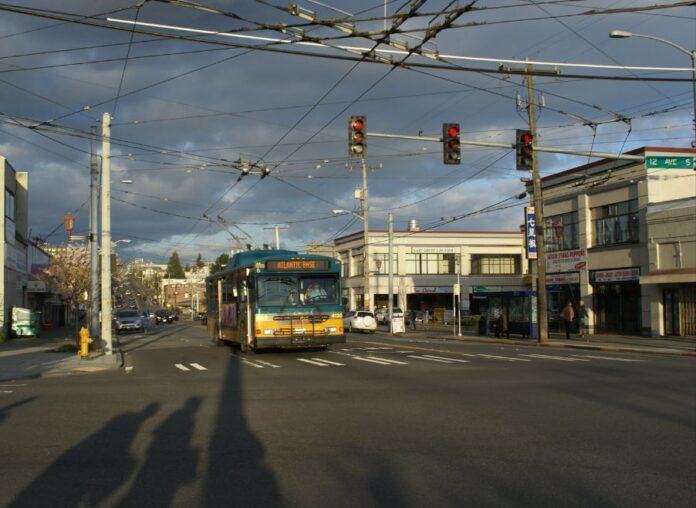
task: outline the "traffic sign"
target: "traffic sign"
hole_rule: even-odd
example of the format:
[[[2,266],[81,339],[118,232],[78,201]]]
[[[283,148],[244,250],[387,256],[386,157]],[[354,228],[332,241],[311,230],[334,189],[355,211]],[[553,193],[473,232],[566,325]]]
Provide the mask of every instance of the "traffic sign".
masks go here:
[[[648,169],[694,169],[694,156],[667,156],[659,155],[661,156],[654,155],[656,156],[645,156],[645,167]]]

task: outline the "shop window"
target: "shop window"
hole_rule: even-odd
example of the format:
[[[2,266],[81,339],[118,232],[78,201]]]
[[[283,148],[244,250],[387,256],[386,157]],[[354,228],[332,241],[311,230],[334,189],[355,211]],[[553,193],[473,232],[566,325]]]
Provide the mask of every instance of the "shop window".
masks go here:
[[[352,261],[351,272],[351,276],[362,276],[364,272],[363,270],[364,266],[364,261],[362,253],[353,256]]]
[[[411,274],[455,274],[456,258],[455,254],[444,254],[423,253],[419,254],[406,254],[406,273]]]
[[[480,255],[472,255],[471,264],[471,275],[516,275],[521,273],[520,266],[520,256],[510,255],[499,255],[484,254]]]
[[[389,271],[388,258],[388,253],[376,253],[373,255],[374,265],[374,270],[377,274],[384,275],[388,275]],[[392,272],[395,274],[398,274],[398,259],[396,253],[393,253],[393,268]]]
[[[598,247],[605,246],[628,243],[637,243],[639,240],[639,230],[638,199],[631,200],[595,208],[591,210],[594,227],[594,246]]]
[[[550,252],[574,249],[579,249],[578,211],[545,217],[544,239],[546,252]]]

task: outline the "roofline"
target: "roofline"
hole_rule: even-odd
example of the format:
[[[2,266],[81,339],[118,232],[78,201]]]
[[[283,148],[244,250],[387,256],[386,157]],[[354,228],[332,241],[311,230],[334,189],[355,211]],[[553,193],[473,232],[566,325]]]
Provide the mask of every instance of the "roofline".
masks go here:
[[[422,234],[472,235],[516,235],[520,236],[524,234],[519,231],[500,231],[478,230],[444,230],[440,231],[436,230],[419,230],[415,231],[409,230],[393,230],[393,236],[400,235],[400,239],[404,237],[402,235],[414,236]],[[334,244],[341,240],[349,239],[355,237],[362,237],[364,234],[363,230],[334,239]],[[389,230],[377,229],[372,229],[368,231],[368,235],[372,233],[377,233],[388,234]]]

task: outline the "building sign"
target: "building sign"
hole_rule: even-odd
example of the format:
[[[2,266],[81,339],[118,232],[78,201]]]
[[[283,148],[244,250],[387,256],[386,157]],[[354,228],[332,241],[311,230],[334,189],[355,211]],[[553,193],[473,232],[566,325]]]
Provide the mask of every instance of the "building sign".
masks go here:
[[[411,247],[411,253],[418,254],[428,254],[432,253],[439,254],[453,254],[457,252],[457,247]]]
[[[28,281],[26,284],[26,293],[43,293],[48,291],[46,281]]]
[[[547,273],[557,273],[564,272],[581,271],[587,269],[586,249],[576,249],[574,250],[570,250],[546,253],[546,269]]]
[[[414,287],[414,293],[419,294],[443,294],[443,293],[447,294],[452,292],[452,287],[448,286],[444,287]]]
[[[580,284],[580,276],[579,272],[572,272],[570,273],[555,273],[546,275],[546,285],[561,284]]]
[[[633,268],[627,268],[611,270],[598,270],[590,272],[590,280],[594,283],[607,283],[629,281],[637,281],[640,277],[640,268],[637,267]]]
[[[530,259],[537,259],[536,227],[535,207],[525,207],[526,250],[527,258]]]
[[[282,272],[285,271],[298,271],[321,270],[329,270],[329,260],[305,260],[270,260],[265,262],[265,270],[270,271]]]

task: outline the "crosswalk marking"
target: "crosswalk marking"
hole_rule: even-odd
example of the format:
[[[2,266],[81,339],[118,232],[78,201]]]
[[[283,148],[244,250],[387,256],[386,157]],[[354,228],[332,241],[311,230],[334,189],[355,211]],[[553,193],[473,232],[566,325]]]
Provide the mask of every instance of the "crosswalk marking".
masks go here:
[[[317,366],[322,367],[328,367],[329,365],[330,364],[307,359],[301,358],[296,360],[307,363]]]
[[[257,363],[273,368],[280,368],[280,365],[278,365],[268,362],[260,360],[257,360]]]
[[[344,364],[328,360],[324,359],[317,358],[313,358],[313,360],[336,366],[344,366]]]
[[[531,360],[524,358],[518,358],[502,356],[492,355],[483,354],[479,354],[475,356],[477,356],[489,359],[501,360],[506,361],[510,361],[512,362],[517,361],[530,362]]]
[[[623,362],[645,362],[645,360],[638,359],[634,359],[618,358],[602,356],[594,355],[572,355],[579,358],[599,359],[604,360]]]
[[[392,364],[405,365],[409,364],[407,362],[403,362],[391,359],[382,358],[371,356],[370,357],[366,357],[366,358],[380,361],[385,362],[391,363]]]
[[[422,355],[423,357],[442,360],[451,362],[460,363],[470,363],[470,361],[461,359],[431,355]]]
[[[200,371],[204,371],[208,369],[206,368],[201,365],[197,363],[191,363],[190,365],[196,369]]]
[[[409,358],[411,358],[430,361],[449,364],[454,362],[446,360],[435,358],[431,358],[424,355],[423,356],[413,355],[409,355]]]
[[[247,365],[249,365],[256,368],[264,368],[264,366],[251,361],[245,359],[241,359],[241,362]]]
[[[393,365],[389,362],[378,359],[356,356],[352,356],[352,358],[357,360],[384,365]]]
[[[567,357],[547,355],[537,354],[519,354],[521,356],[544,359],[558,360],[561,361],[574,362],[581,361],[586,362],[591,361],[587,359]]]
[[[177,363],[179,364],[175,364],[175,367],[179,369],[180,370],[185,371],[189,371],[191,370],[184,365],[182,364]]]

